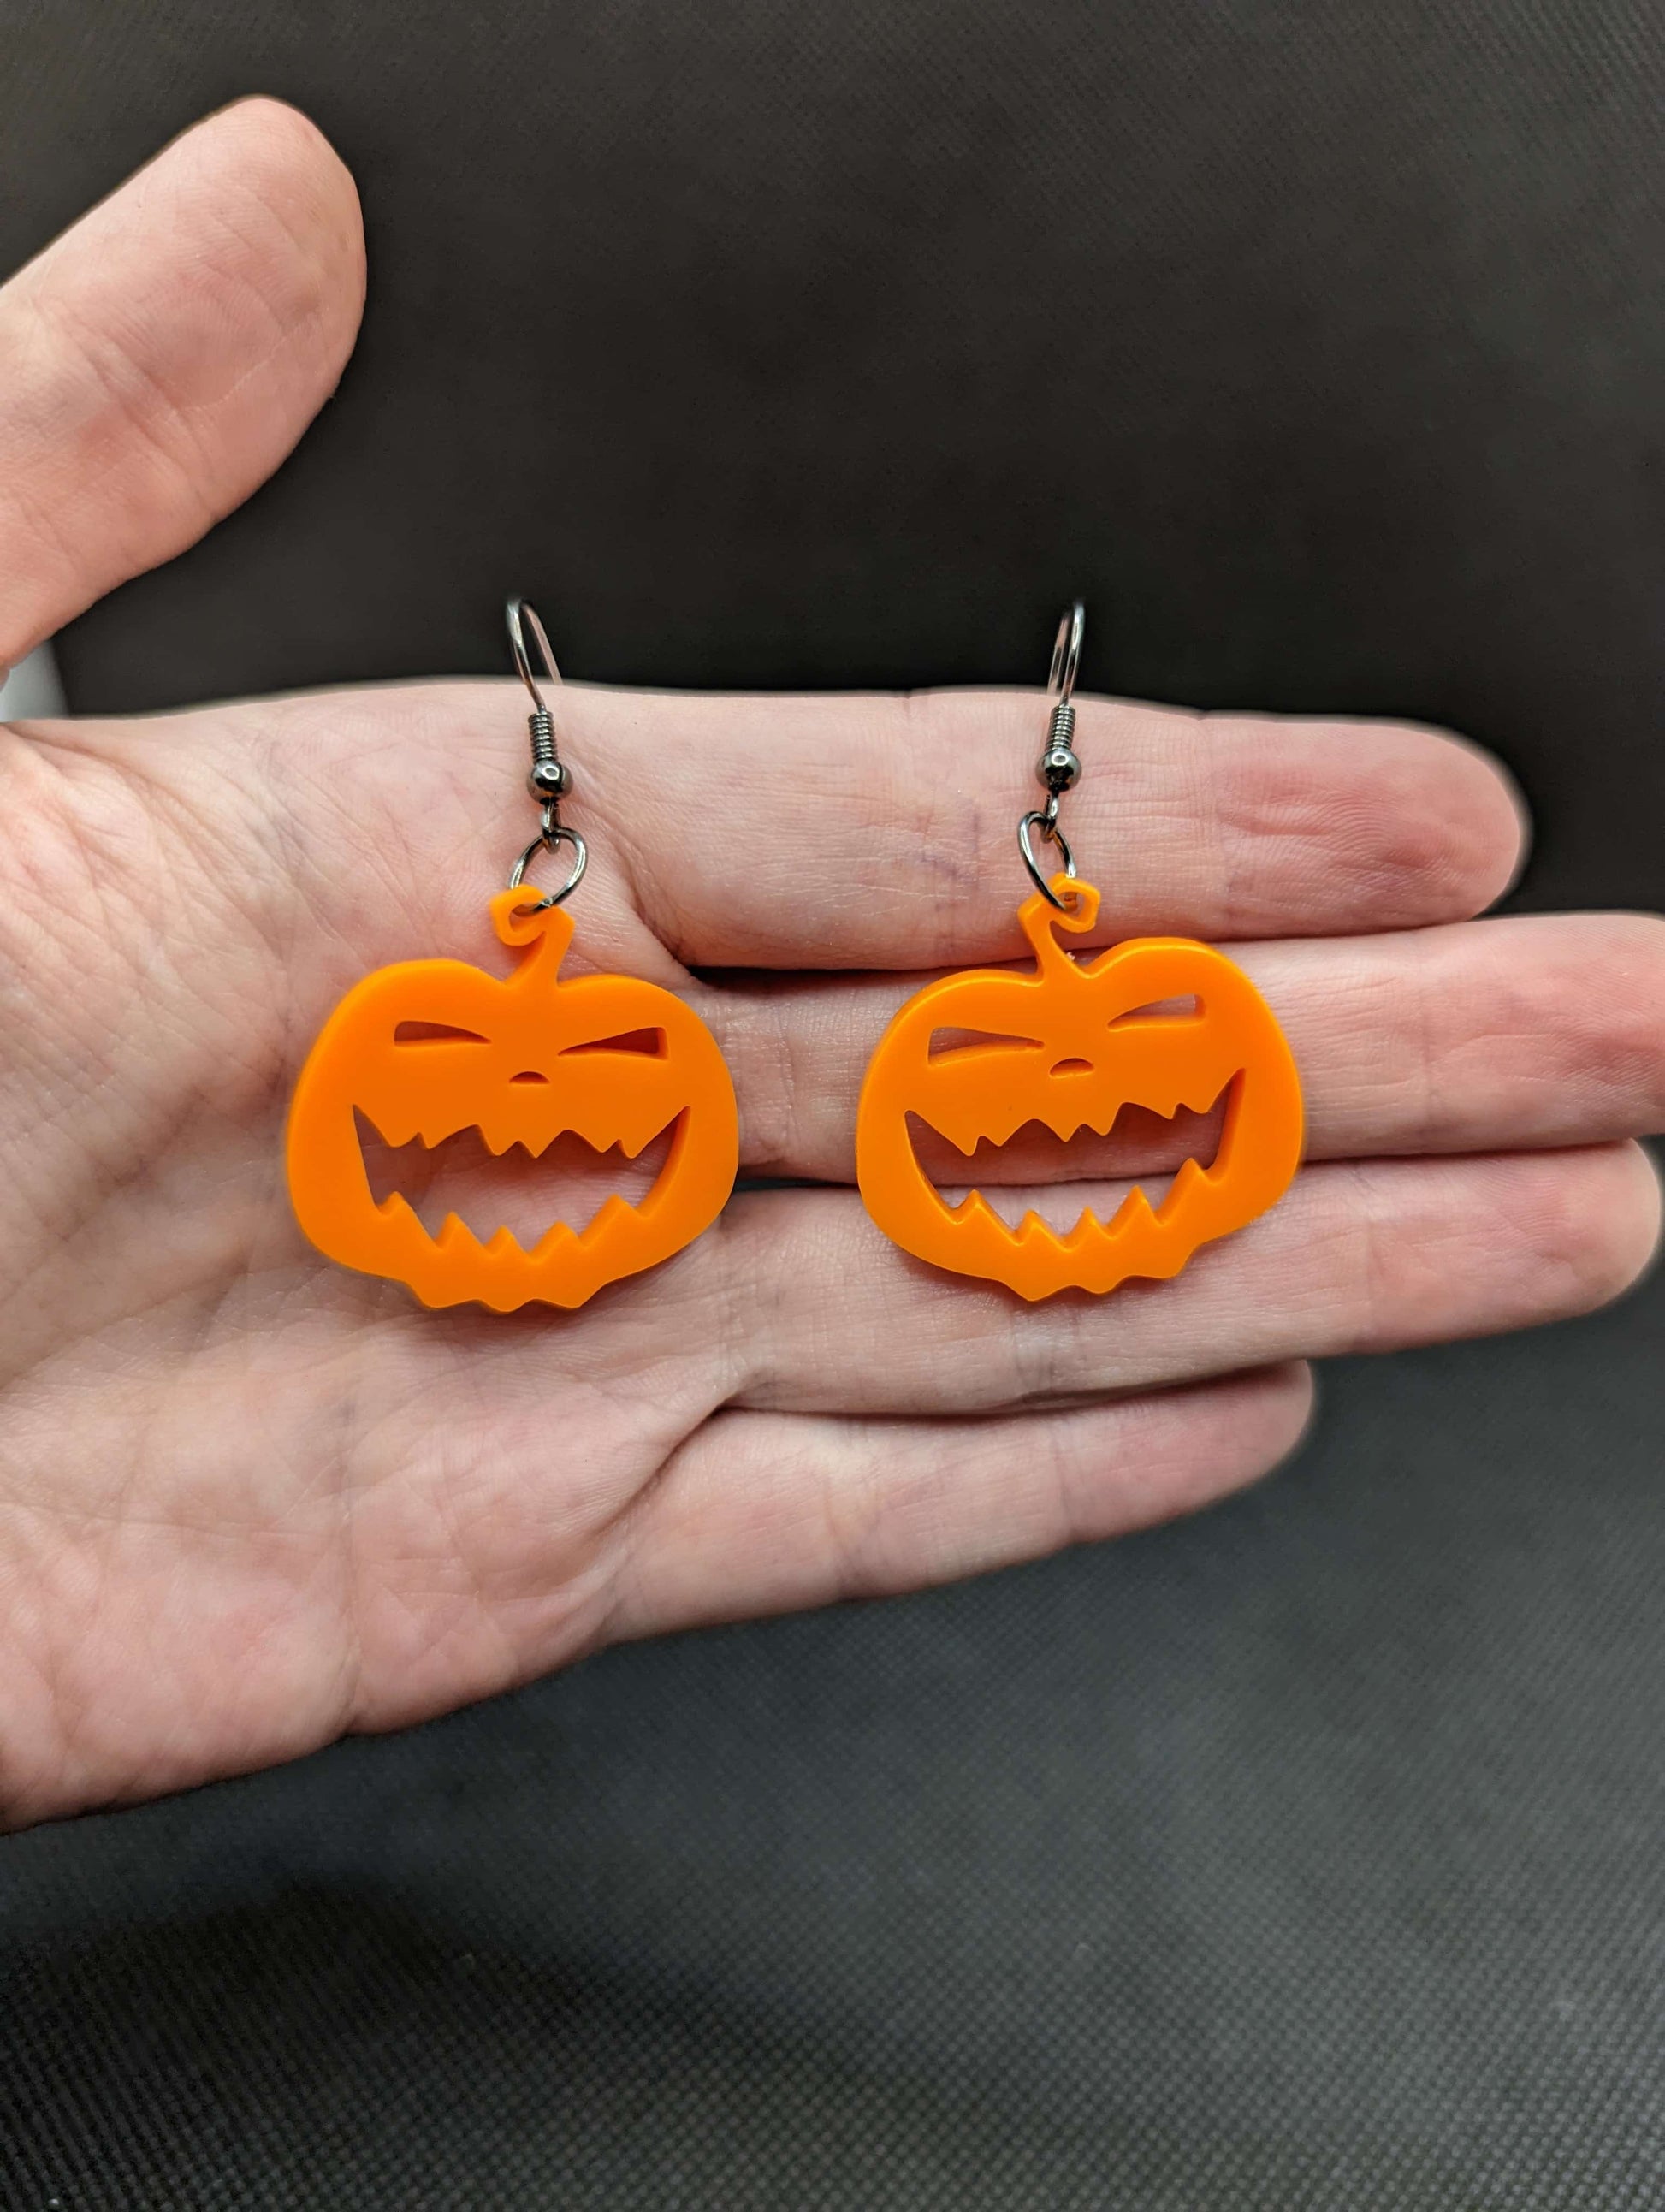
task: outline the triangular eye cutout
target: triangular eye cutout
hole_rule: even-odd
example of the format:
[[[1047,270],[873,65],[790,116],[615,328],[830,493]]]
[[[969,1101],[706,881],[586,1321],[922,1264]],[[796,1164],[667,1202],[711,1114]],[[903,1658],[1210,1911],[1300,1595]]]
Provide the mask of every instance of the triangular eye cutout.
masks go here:
[[[665,1032],[659,1028],[646,1028],[630,1032],[589,1041],[564,1048],[561,1056],[567,1057],[599,1053],[620,1053],[660,1058],[667,1057],[667,1041]]]
[[[478,1033],[454,1025],[416,1020],[400,1021],[394,1030],[393,1042],[399,1046],[458,1043],[484,1044],[489,1041]]]
[[[932,1031],[927,1051],[931,1060],[935,1061],[961,1054],[991,1048],[1031,1049],[1038,1053],[1046,1048],[1039,1039],[1020,1036],[945,1027]]]

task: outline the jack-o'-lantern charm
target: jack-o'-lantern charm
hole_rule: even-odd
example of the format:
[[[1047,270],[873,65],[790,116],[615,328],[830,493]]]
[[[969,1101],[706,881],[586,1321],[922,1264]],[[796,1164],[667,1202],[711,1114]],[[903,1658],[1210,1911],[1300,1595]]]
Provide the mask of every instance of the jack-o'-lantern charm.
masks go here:
[[[641,979],[600,974],[562,983],[558,972],[574,930],[562,903],[585,872],[584,841],[558,821],[568,774],[556,755],[552,721],[525,656],[522,617],[535,631],[550,681],[557,672],[532,610],[512,600],[508,617],[517,665],[533,697],[532,787],[543,809],[543,827],[490,904],[497,936],[523,957],[506,979],[457,960],[416,960],[380,969],[355,985],[335,1007],[306,1060],[292,1102],[286,1149],[289,1188],[299,1225],[319,1250],[347,1267],[403,1282],[432,1308],[474,1302],[506,1312],[532,1301],[575,1308],[607,1284],[661,1262],[700,1235],[723,1209],[738,1166],[738,1119],[732,1081],[710,1030],[674,993]],[[428,1147],[477,1129],[492,1155],[519,1144],[534,1158],[568,1131],[600,1152],[616,1145],[630,1158],[670,1128],[670,1148],[650,1191],[635,1204],[615,1194],[581,1231],[556,1220],[527,1249],[504,1226],[483,1242],[454,1212],[431,1235],[402,1193],[374,1197],[360,1134],[361,1118],[390,1146],[421,1139]],[[523,880],[531,859],[565,845],[574,854],[565,883],[547,896]]]
[[[891,1240],[915,1255],[957,1272],[999,1280],[1032,1301],[1069,1287],[1103,1293],[1130,1276],[1173,1277],[1202,1244],[1242,1227],[1282,1196],[1300,1160],[1303,1111],[1293,1058],[1272,1012],[1243,971],[1212,947],[1181,939],[1132,939],[1079,963],[1057,941],[1055,927],[1082,933],[1093,927],[1100,899],[1092,886],[1058,876],[1074,904],[1060,913],[1037,890],[1018,910],[1036,957],[1033,971],[968,970],[927,985],[896,1015],[868,1067],[857,1115],[857,1175],[866,1209]],[[1085,1127],[1107,1134],[1124,1103],[1171,1117],[1181,1106],[1201,1114],[1225,1098],[1224,1133],[1211,1167],[1187,1159],[1157,1209],[1136,1185],[1108,1223],[1085,1210],[1073,1229],[1060,1236],[1031,1212],[1017,1229],[1007,1228],[978,1190],[951,1206],[923,1173],[908,1124],[913,1115],[969,1156],[981,1139],[1003,1145],[1027,1121],[1040,1122],[1066,1141]],[[933,1055],[932,1039],[939,1030],[984,1036]],[[1163,1002],[1194,999],[1194,1011],[1164,1012]]]
[[[719,1214],[732,1188],[738,1161],[738,1121],[732,1079],[711,1031],[672,992],[635,977],[594,975],[562,985],[557,973],[574,926],[562,908],[531,908],[517,890],[492,899],[495,928],[506,944],[530,948],[506,981],[458,960],[412,961],[366,976],[336,1007],[306,1063],[293,1100],[288,1140],[289,1178],[297,1218],[312,1243],[341,1264],[404,1282],[430,1307],[475,1301],[502,1311],[534,1300],[573,1308],[608,1282],[659,1263],[698,1236]],[[477,1127],[492,1154],[519,1144],[535,1158],[566,1131],[601,1152],[616,1145],[630,1158],[674,1123],[671,1150],[651,1190],[635,1205],[615,1194],[580,1233],[558,1221],[528,1250],[504,1227],[483,1243],[454,1212],[432,1237],[400,1192],[374,1200],[357,1127],[361,1115],[391,1146],[419,1139],[428,1146]]]
[[[1079,604],[1061,624],[1051,676],[1056,699],[1039,771],[1048,800],[1021,822],[1019,848],[1036,888],[1018,915],[1036,957],[1033,970],[969,970],[928,983],[893,1018],[869,1063],[858,1109],[856,1155],[859,1187],[870,1215],[894,1243],[919,1258],[961,1273],[997,1280],[1032,1301],[1070,1288],[1103,1294],[1130,1277],[1173,1278],[1204,1243],[1237,1231],[1279,1200],[1302,1156],[1303,1108],[1295,1061],[1273,1012],[1245,973],[1215,948],[1177,937],[1133,939],[1078,961],[1055,933],[1086,933],[1097,921],[1099,892],[1077,878],[1073,856],[1057,823],[1058,799],[1079,778],[1072,692],[1084,618]],[[1136,1184],[1107,1222],[1085,1208],[1073,1229],[1060,1234],[1031,1212],[1010,1229],[976,1188],[951,1204],[928,1178],[916,1154],[909,1119],[915,1118],[969,1157],[981,1140],[1004,1145],[1027,1122],[1039,1123],[1066,1141],[1085,1128],[1108,1135],[1122,1105],[1135,1104],[1170,1118],[1182,1107],[1203,1114],[1224,1101],[1224,1130],[1211,1166],[1188,1158],[1157,1207]],[[1036,831],[1060,848],[1064,871],[1043,876],[1031,840]],[[939,1031],[960,1040],[941,1053],[931,1049]]]

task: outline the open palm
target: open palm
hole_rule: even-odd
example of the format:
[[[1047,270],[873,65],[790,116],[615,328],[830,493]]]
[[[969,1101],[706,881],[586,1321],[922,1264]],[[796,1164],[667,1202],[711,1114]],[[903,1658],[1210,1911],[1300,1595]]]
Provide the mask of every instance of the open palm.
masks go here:
[[[486,907],[526,829],[519,695],[508,684],[448,682],[283,698],[137,720],[20,724],[0,735],[7,861],[0,933],[0,1814],[18,1821],[292,1756],[345,1729],[394,1726],[523,1679],[611,1638],[955,1575],[1179,1512],[1263,1472],[1297,1438],[1310,1400],[1304,1357],[1522,1325],[1597,1304],[1636,1276],[1656,1233],[1654,1179],[1632,1137],[1665,1121],[1665,926],[1631,916],[1474,921],[1516,864],[1519,814],[1505,781],[1470,747],[1413,728],[1212,717],[1084,700],[1072,838],[1108,892],[1096,943],[1151,928],[1231,941],[1284,1023],[1308,1091],[1310,1160],[1282,1206],[1170,1283],[1036,1304],[908,1261],[870,1224],[851,1185],[861,1068],[890,1014],[929,970],[1018,957],[1016,824],[1044,718],[1032,694],[773,700],[651,697],[569,687],[561,714],[593,865],[574,905],[574,965],[646,976],[686,996],[717,1035],[738,1095],[744,1191],[696,1244],[573,1312],[425,1311],[402,1288],[331,1267],[306,1246],[285,1201],[282,1128],[293,1079],[328,1008],[371,967],[445,954],[506,972]],[[0,662],[10,661],[109,587],[185,545],[275,468],[333,383],[356,331],[363,266],[353,185],[310,125],[257,101],[203,125],[0,292]],[[1030,1127],[975,1173],[1063,1220],[1208,1142],[1208,1130],[1127,1116],[1089,1152]],[[720,792],[721,836],[693,834]]]

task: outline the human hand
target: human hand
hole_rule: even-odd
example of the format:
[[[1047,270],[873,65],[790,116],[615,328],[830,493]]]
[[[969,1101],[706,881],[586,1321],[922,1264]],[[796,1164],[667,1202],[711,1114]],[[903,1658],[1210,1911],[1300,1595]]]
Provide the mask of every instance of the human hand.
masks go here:
[[[0,732],[8,868],[0,912],[0,1814],[18,1822],[293,1757],[341,1732],[410,1723],[625,1637],[951,1577],[1185,1511],[1264,1472],[1298,1438],[1310,1402],[1305,1358],[1516,1327],[1589,1308],[1632,1280],[1654,1245],[1657,1195],[1634,1134],[1665,1121],[1665,925],[1620,915],[1474,921],[1516,866],[1520,823],[1508,784],[1475,750],[1416,728],[1191,715],[1083,698],[1071,837],[1108,895],[1096,942],[1152,929],[1229,942],[1279,1015],[1306,1085],[1310,1162],[1278,1208],[1165,1283],[1036,1304],[909,1262],[869,1222],[852,1187],[854,1105],[864,1065],[889,1016],[931,970],[1019,956],[1015,845],[1040,726],[1032,693],[777,700],[564,691],[562,731],[592,852],[572,963],[646,976],[685,994],[717,1034],[738,1091],[744,1175],[813,1184],[743,1193],[695,1245],[574,1312],[424,1311],[403,1290],[322,1262],[295,1228],[283,1185],[283,1120],[300,1060],[340,992],[380,963],[443,953],[501,969],[485,904],[526,831],[513,683],[449,682],[289,697],[132,720],[36,722]],[[363,251],[352,183],[310,125],[255,101],[202,125],[0,293],[0,663],[198,535],[274,468],[334,383],[356,330]],[[1127,1116],[1089,1153],[1028,1132],[975,1171],[985,1188],[1064,1221],[1211,1141],[1212,1129]],[[511,1212],[534,1199],[502,1166],[475,1163]]]

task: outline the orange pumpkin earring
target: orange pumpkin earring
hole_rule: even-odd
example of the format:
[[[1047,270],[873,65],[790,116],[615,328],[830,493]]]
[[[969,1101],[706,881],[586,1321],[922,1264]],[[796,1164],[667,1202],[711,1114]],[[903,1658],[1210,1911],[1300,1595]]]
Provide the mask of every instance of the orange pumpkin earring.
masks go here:
[[[738,1117],[732,1079],[711,1031],[678,996],[645,980],[594,975],[562,985],[557,974],[574,929],[562,905],[581,880],[588,860],[584,838],[558,818],[571,775],[558,757],[553,720],[527,658],[524,629],[531,628],[551,685],[561,680],[542,625],[532,609],[517,598],[507,608],[514,663],[532,699],[531,793],[542,807],[541,827],[489,906],[497,936],[523,957],[506,979],[456,960],[416,960],[378,969],[352,988],[332,1012],[303,1066],[292,1103],[286,1149],[289,1189],[299,1225],[320,1252],[349,1267],[404,1282],[430,1308],[475,1301],[504,1312],[533,1301],[576,1308],[605,1284],[659,1263],[698,1237],[721,1212],[738,1172]],[[420,1137],[427,1146],[475,1127],[495,1154],[519,1142],[534,1157],[568,1130],[599,1150],[618,1144],[632,1158],[674,1122],[671,1149],[652,1190],[635,1206],[614,1194],[580,1233],[557,1221],[527,1250],[505,1226],[483,1244],[455,1212],[431,1237],[402,1194],[374,1200],[358,1133],[361,1115],[393,1146]],[[565,847],[572,856],[564,882],[545,895],[524,880],[534,856]]]
[[[1035,890],[1018,910],[1036,958],[1032,971],[967,970],[927,985],[892,1019],[867,1068],[858,1109],[856,1156],[860,1191],[872,1218],[903,1250],[949,1270],[1001,1282],[1030,1301],[1070,1288],[1104,1294],[1131,1276],[1173,1278],[1204,1243],[1233,1233],[1273,1205],[1291,1183],[1301,1155],[1303,1111],[1295,1062],[1274,1016],[1243,971],[1214,948],[1181,938],[1133,939],[1079,963],[1054,933],[1085,933],[1096,923],[1101,896],[1082,880],[1058,819],[1060,797],[1079,780],[1072,697],[1085,623],[1079,602],[1061,621],[1048,683],[1054,701],[1037,774],[1048,794],[1043,806],[1022,817],[1018,842]],[[1084,1127],[1107,1134],[1122,1104],[1132,1103],[1171,1117],[1181,1105],[1203,1112],[1227,1098],[1218,1153],[1208,1169],[1188,1159],[1156,1208],[1137,1185],[1107,1223],[1088,1211],[1061,1236],[1031,1212],[1010,1230],[975,1188],[956,1206],[943,1198],[919,1165],[908,1123],[915,1115],[969,1157],[981,1139],[1004,1144],[1025,1121],[1038,1121],[1066,1141]],[[1035,833],[1056,847],[1063,870],[1045,875],[1035,853]],[[943,1030],[982,1037],[933,1054],[933,1036]],[[1162,1011],[1175,999],[1194,1000],[1194,1011]]]

